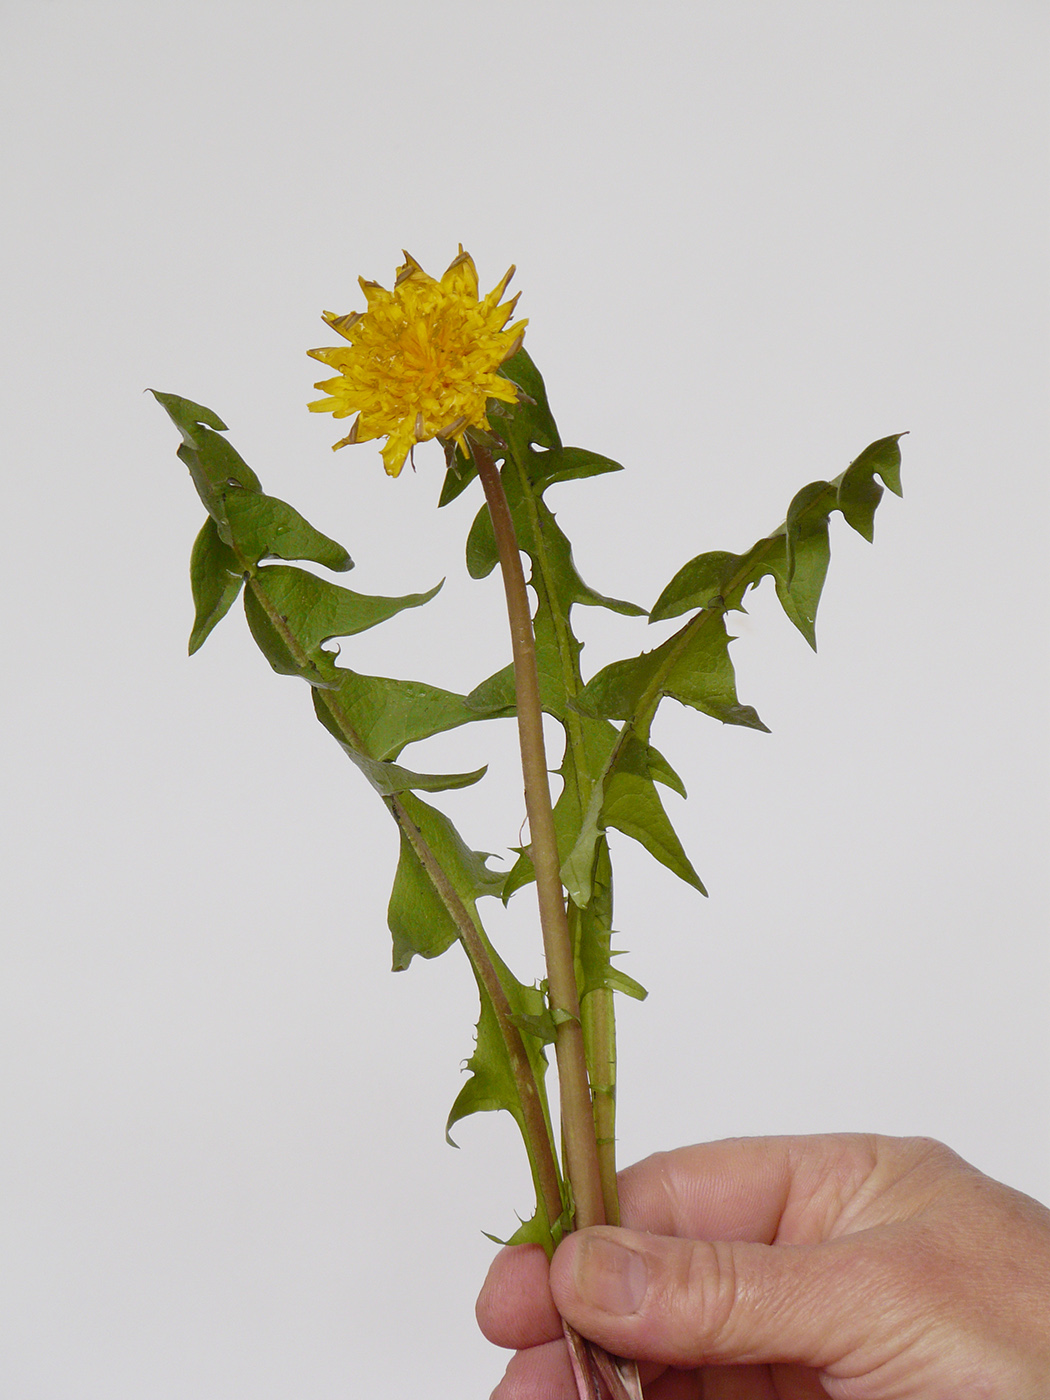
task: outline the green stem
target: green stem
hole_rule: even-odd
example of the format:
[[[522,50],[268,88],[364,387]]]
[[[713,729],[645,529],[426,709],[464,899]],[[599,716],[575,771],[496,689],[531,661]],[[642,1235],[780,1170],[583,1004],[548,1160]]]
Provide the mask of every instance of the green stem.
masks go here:
[[[535,553],[532,585],[552,624],[568,704],[559,716],[566,734],[566,749],[562,767],[564,783],[573,788],[580,811],[585,812],[591,791],[581,717],[571,706],[582,686],[577,653],[569,626],[567,613],[560,609],[540,511],[528,474],[519,458],[512,453],[507,462],[516,470],[516,487],[528,520]],[[615,1017],[612,992],[607,986],[595,986],[581,993],[581,1018],[588,1075],[590,1083],[599,1168],[606,1222],[616,1224],[620,1219],[615,1155],[616,1063]],[[597,929],[580,929],[585,917],[570,900],[568,911],[574,950],[581,949],[581,937],[602,937]],[[603,837],[596,858],[596,883],[598,866],[606,868],[611,905],[611,868],[608,864],[608,847]],[[608,946],[608,929],[603,934]]]
[[[592,1095],[594,1123],[605,1211],[608,1224],[619,1224],[619,1206],[615,1150],[616,1084],[616,1046],[613,992],[606,984],[586,988],[581,998],[581,1015]],[[604,966],[610,963],[612,882],[612,872],[607,840],[602,836],[596,846],[592,900],[584,910],[569,903],[569,914],[576,948],[589,944],[592,950],[598,949]]]
[[[556,1028],[555,1048],[558,1070],[567,1175],[573,1189],[576,1227],[605,1223],[605,1214],[580,1013],[573,944],[566,913],[546,761],[532,619],[516,535],[503,486],[490,452],[472,439],[471,450],[486,496],[502,570],[512,641],[520,747],[530,839],[530,854],[535,873],[551,1010]]]

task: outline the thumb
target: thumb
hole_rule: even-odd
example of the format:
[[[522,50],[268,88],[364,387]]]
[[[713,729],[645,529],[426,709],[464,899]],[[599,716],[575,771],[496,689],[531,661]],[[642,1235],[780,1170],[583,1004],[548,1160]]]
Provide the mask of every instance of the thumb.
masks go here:
[[[791,1362],[821,1370],[849,1361],[863,1369],[887,1358],[882,1348],[908,1330],[906,1316],[891,1300],[902,1291],[892,1286],[875,1253],[847,1238],[827,1244],[779,1246],[742,1242],[709,1242],[684,1240],[607,1227],[597,1227],[570,1234],[559,1247],[551,1264],[550,1287],[559,1312],[579,1331],[617,1355],[684,1368],[711,1363]]]

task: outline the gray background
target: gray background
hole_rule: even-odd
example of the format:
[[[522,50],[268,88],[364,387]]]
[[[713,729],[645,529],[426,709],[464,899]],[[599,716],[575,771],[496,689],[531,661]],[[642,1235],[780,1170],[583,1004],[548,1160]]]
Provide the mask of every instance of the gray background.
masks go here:
[[[202,514],[149,385],[212,405],[265,483],[351,549],[356,590],[399,594],[449,579],[437,601],[345,646],[350,665],[467,689],[507,659],[498,582],[466,579],[461,548],[477,492],[437,514],[438,451],[420,450],[417,474],[387,481],[374,445],[330,453],[341,426],[304,410],[320,370],[303,351],[332,340],[318,313],[359,307],[358,272],[389,285],[403,246],[437,275],[465,242],[488,288],[516,261],[531,352],[545,373],[565,439],[621,459],[624,473],[551,491],[584,577],[598,589],[650,604],[678,564],[704,549],[740,550],[776,525],[802,483],[838,473],[871,439],[905,429],[905,500],[883,502],[874,549],[837,523],[815,658],[762,589],[735,631],[739,689],[774,732],[735,731],[668,704],[655,736],[690,786],[690,804],[667,798],[712,897],[705,902],[619,839],[619,940],[650,1001],[622,1004],[622,1157],[722,1135],[857,1129],[938,1135],[990,1173],[1049,1198],[1046,821],[1046,9],[1036,3],[555,3],[335,4],[37,3],[4,5],[4,92],[5,804],[0,1394],[13,1400],[235,1400],[488,1393],[502,1363],[475,1331],[470,1307],[497,1235],[529,1206],[522,1156],[509,1119],[470,1119],[449,1151],[441,1130],[472,1040],[474,992],[458,953],[392,978],[384,916],[396,841],[375,797],[312,718],[305,686],[271,674],[235,612],[190,663],[187,555]],[[490,783],[446,800],[469,840],[491,850],[517,842],[521,808],[512,729],[501,723],[408,752],[417,766],[493,764]],[[587,672],[668,632],[590,612],[578,615]],[[519,974],[538,975],[528,892],[492,928]]]

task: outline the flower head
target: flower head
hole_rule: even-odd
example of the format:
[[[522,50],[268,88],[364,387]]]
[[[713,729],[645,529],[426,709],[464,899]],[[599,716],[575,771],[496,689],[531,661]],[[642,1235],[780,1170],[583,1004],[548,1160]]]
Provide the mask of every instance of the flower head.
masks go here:
[[[330,412],[337,418],[358,414],[349,434],[333,447],[386,436],[382,454],[387,474],[397,476],[414,444],[435,437],[454,441],[467,452],[466,432],[471,427],[487,429],[486,400],[517,401],[517,387],[498,373],[500,365],[521,346],[525,320],[506,327],[518,298],[499,304],[515,268],[479,302],[477,273],[471,256],[461,250],[439,281],[432,278],[406,252],[392,291],[360,278],[368,310],[341,316],[325,311],[322,319],[349,342],[349,346],[309,350],[309,355],[339,372],[336,377],[315,385],[329,396],[309,404],[311,411]]]

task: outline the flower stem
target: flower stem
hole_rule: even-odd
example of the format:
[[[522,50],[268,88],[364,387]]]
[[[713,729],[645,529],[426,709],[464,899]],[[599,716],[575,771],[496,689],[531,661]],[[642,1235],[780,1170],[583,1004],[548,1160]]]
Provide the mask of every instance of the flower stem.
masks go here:
[[[471,450],[485,493],[499,555],[509,616],[514,667],[518,725],[526,805],[530,834],[530,853],[535,874],[546,965],[550,1006],[556,1029],[555,1050],[558,1070],[566,1169],[573,1193],[577,1228],[606,1222],[576,978],[574,951],[566,913],[545,754],[534,633],[517,538],[500,475],[487,448],[471,438]]]

